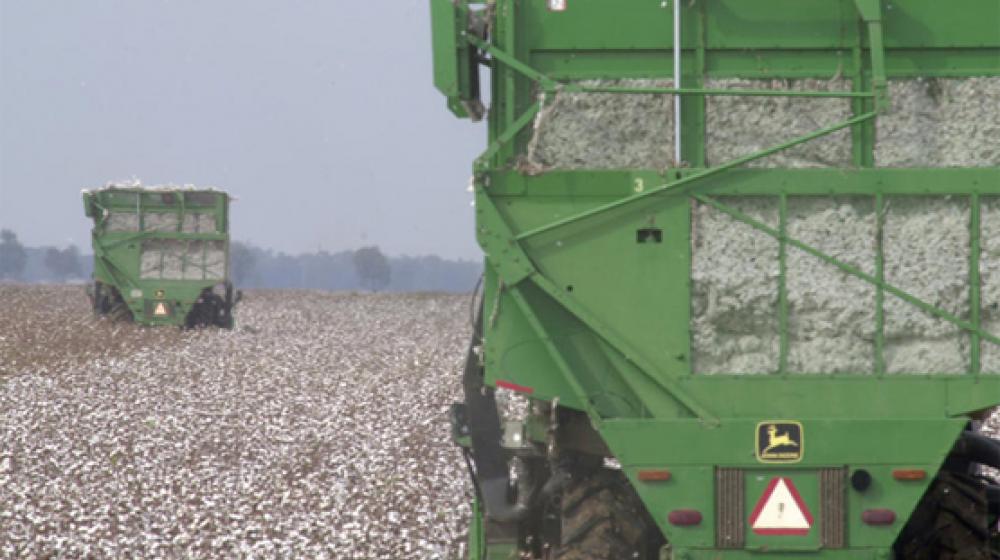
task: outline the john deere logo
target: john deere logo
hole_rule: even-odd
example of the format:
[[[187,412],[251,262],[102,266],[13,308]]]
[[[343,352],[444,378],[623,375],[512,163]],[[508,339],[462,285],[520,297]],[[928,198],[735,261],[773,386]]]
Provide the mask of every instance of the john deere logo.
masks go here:
[[[758,461],[768,463],[792,463],[801,460],[804,446],[802,425],[798,422],[778,421],[758,423],[756,433],[756,454]]]

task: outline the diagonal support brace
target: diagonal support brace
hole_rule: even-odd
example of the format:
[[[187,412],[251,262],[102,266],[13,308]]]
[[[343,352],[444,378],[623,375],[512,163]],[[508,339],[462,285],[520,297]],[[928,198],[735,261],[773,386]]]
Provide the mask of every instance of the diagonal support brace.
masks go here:
[[[724,164],[690,175],[672,183],[658,186],[641,193],[608,203],[518,234],[516,239],[520,241],[571,223],[577,222],[593,216],[667,192],[682,192],[682,188],[706,178],[755,160],[763,158],[789,148],[868,120],[875,117],[877,113],[867,113],[845,121],[797,138],[783,144],[733,160]]]
[[[541,109],[541,101],[535,103],[530,107],[517,119],[492,143],[488,147],[476,160],[474,164],[474,168],[476,172],[486,171],[490,165],[490,161],[499,151],[502,147],[512,141],[517,134],[533,120],[535,116]]]

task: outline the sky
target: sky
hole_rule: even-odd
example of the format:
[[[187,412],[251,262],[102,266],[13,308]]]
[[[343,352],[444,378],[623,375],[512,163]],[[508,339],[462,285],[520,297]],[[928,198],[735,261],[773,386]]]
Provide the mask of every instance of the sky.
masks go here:
[[[239,198],[232,208],[231,237],[284,252],[339,251],[376,243],[389,255],[438,255],[448,258],[477,258],[470,193],[466,192],[473,159],[485,148],[485,126],[453,117],[432,83],[428,0],[365,2],[333,0],[0,0],[0,227],[15,230],[24,244],[89,247],[89,221],[84,216],[79,190],[134,177],[146,184],[191,184],[223,188]]]

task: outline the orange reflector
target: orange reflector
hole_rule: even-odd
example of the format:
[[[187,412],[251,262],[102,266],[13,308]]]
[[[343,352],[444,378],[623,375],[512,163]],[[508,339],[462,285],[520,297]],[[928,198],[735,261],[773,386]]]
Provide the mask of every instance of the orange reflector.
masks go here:
[[[872,525],[887,525],[892,524],[895,520],[896,515],[893,510],[885,509],[872,509],[866,510],[862,513],[862,521],[867,524]]]
[[[891,472],[894,479],[903,481],[918,480],[923,480],[926,476],[926,471],[922,469],[896,469]]]
[[[699,511],[691,509],[672,510],[668,515],[668,521],[675,526],[692,526],[700,524],[702,520],[702,515]]]
[[[662,481],[668,481],[671,477],[670,471],[665,469],[651,469],[649,470],[642,470],[638,471],[638,479],[641,481],[651,482]]]

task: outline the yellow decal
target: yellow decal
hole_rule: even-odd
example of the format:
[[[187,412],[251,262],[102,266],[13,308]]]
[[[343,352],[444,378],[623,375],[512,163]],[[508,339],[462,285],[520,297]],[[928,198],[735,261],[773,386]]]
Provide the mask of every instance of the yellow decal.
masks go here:
[[[756,430],[756,457],[758,461],[766,463],[792,463],[800,461],[803,455],[804,439],[802,424],[795,421],[767,421],[758,424]]]

